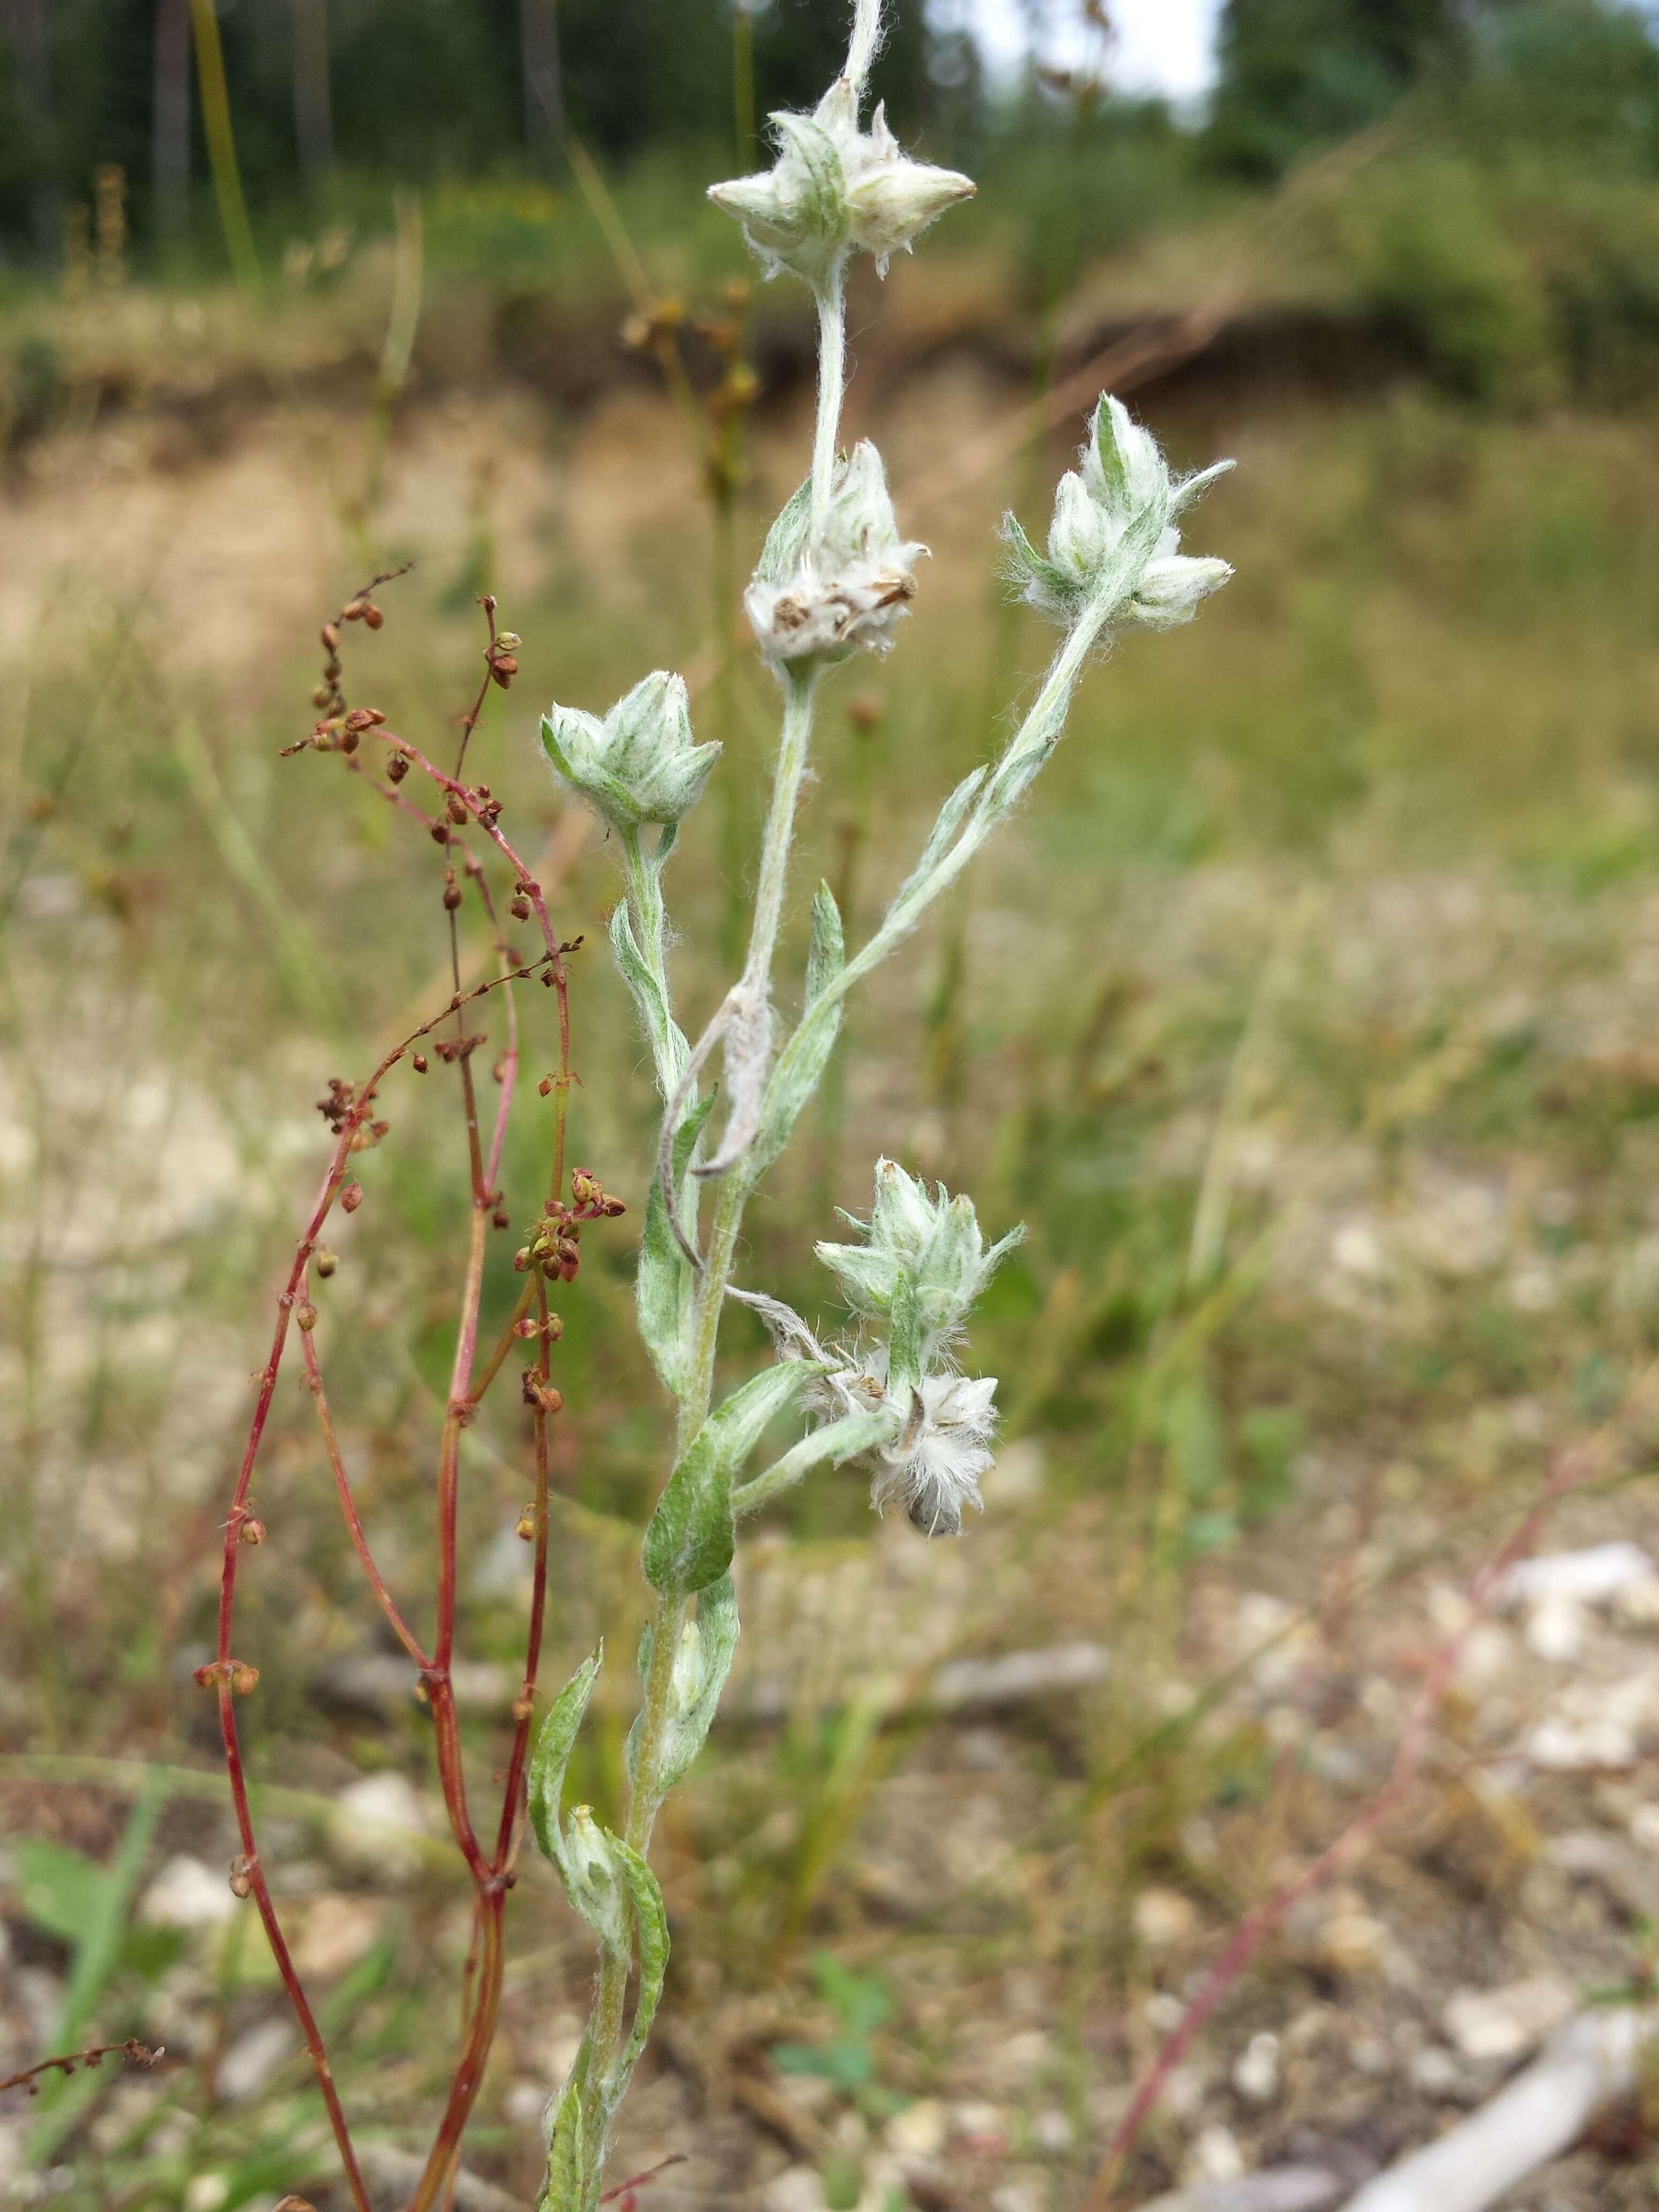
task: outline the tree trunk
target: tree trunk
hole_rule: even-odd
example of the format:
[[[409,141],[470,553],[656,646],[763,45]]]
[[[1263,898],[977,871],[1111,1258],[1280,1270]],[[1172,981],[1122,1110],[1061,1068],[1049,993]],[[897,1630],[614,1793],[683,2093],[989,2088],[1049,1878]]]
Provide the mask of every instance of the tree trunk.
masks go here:
[[[563,125],[557,27],[557,0],[520,0],[520,25],[526,144],[532,155],[544,161],[562,150]]]
[[[155,40],[152,132],[152,179],[155,225],[163,236],[174,237],[182,228],[187,213],[190,169],[191,51],[188,0],[156,0]]]
[[[300,167],[307,184],[314,184],[333,167],[334,159],[326,0],[292,0],[295,112]]]

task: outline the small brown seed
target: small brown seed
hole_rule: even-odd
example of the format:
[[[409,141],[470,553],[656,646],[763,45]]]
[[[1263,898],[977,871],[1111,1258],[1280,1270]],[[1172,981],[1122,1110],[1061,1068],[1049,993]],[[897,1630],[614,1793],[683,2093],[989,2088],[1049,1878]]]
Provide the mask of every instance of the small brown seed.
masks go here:
[[[372,603],[365,605],[362,618],[365,623],[370,629],[378,631],[382,626],[385,618],[381,611]]]
[[[339,629],[336,624],[331,623],[324,625],[320,633],[320,641],[331,656],[336,654],[340,641]]]
[[[344,1184],[340,1194],[340,1202],[344,1212],[349,1214],[355,1212],[362,1202],[363,1194],[361,1185],[354,1181]]]
[[[313,1331],[317,1323],[318,1316],[315,1307],[307,1303],[298,1306],[295,1316],[297,1326],[307,1334]]]
[[[242,1522],[239,1531],[240,1541],[252,1547],[262,1545],[266,1538],[266,1527],[257,1516],[250,1515]]]
[[[338,1264],[337,1257],[331,1249],[325,1245],[317,1247],[314,1255],[314,1262],[318,1274],[324,1279],[331,1278],[337,1271]]]
[[[417,1073],[424,1074],[428,1070],[429,1063],[426,1055],[416,1052],[412,1057],[412,1066]]]

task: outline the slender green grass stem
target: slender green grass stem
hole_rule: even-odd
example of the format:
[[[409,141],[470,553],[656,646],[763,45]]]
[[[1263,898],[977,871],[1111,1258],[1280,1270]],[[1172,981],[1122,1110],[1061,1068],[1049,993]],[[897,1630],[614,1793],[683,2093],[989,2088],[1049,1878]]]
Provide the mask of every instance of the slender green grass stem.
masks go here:
[[[240,176],[217,18],[211,0],[190,0],[204,125],[222,227],[236,283],[252,305],[258,302],[262,289],[260,269]]]

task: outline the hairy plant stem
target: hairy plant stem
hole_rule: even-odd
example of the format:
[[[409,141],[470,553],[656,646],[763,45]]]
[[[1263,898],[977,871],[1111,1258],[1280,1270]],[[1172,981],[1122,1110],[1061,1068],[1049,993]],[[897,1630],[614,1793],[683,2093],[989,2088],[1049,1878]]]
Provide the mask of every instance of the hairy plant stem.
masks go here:
[[[845,380],[845,258],[838,258],[823,284],[816,289],[819,341],[818,378],[811,473],[811,518],[813,539],[820,538],[825,526],[837,453]]]
[[[787,670],[779,753],[763,839],[744,983],[764,994],[769,989],[799,793],[809,753],[817,670]],[[719,1181],[708,1251],[695,1282],[690,1370],[677,1407],[676,1460],[684,1452],[708,1416],[712,1400],[720,1325],[742,1218],[755,1178],[741,1159]],[[676,1656],[690,1609],[689,1600],[659,1595],[653,1616],[651,1656],[641,1694],[640,1731],[624,1826],[624,1840],[644,1857],[664,1796],[659,1778]],[[589,2069],[589,2121],[595,2140],[605,2128],[606,2085],[622,2045],[629,1959],[625,1953],[606,1948],[602,1956],[592,2013],[592,2053]],[[662,906],[654,872],[642,860],[636,833],[623,837],[624,861],[640,928],[641,949],[666,1003],[666,979],[662,969]]]

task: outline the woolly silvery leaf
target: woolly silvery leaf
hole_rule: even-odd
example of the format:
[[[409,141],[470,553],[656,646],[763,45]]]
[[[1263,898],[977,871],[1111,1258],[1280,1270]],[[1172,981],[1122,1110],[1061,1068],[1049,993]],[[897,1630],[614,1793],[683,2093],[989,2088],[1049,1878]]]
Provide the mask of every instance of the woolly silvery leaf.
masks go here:
[[[967,177],[904,157],[878,105],[866,134],[858,128],[856,91],[844,76],[831,87],[811,117],[784,112],[771,116],[780,155],[772,169],[711,186],[708,197],[740,222],[748,243],[769,276],[786,267],[818,288],[829,282],[838,261],[849,252],[869,251],[884,276],[891,253],[911,248],[917,235],[951,205],[972,196],[975,187]]]
[[[816,1091],[839,1033],[842,1002],[837,998],[823,1013],[805,1036],[802,1050],[791,1055],[787,1067],[769,1087],[751,1157],[751,1170],[759,1175],[781,1151],[801,1110]],[[844,939],[840,913],[828,884],[821,882],[813,901],[811,936],[805,982],[805,1004],[811,1007],[840,975],[844,962]]]
[[[818,1368],[805,1362],[769,1368],[736,1392],[708,1418],[685,1450],[661,1495],[646,1534],[643,1556],[646,1577],[659,1592],[672,1597],[687,1597],[720,1580],[729,1570],[734,1548],[732,1497],[733,1477],[772,1418],[794,1402]]]
[[[1041,611],[1069,625],[1091,604],[1103,600],[1120,618],[1164,628],[1189,618],[1200,600],[1226,580],[1231,571],[1224,562],[1182,557],[1173,519],[1232,464],[1224,461],[1184,481],[1172,477],[1154,439],[1110,394],[1101,396],[1077,470],[1059,483],[1045,552],[1038,552],[1012,515],[1005,519],[1005,537],[1011,549],[1011,571],[1023,597]]]
[[[662,1993],[670,1949],[668,1926],[660,1887],[644,1857],[620,1838],[610,1838],[629,1896],[638,1950],[639,1977],[633,2025],[627,2046],[605,2089],[606,2105],[615,2109],[647,2038]]]
[[[925,1370],[960,1329],[970,1308],[1003,1256],[1024,1237],[1021,1227],[987,1249],[970,1199],[949,1196],[941,1185],[934,1191],[888,1159],[877,1164],[874,1205],[868,1224],[844,1217],[866,1233],[862,1244],[818,1243],[817,1256],[836,1273],[848,1304],[857,1313],[893,1320],[896,1298],[914,1307],[904,1317],[917,1334],[915,1364]]]
[[[772,1048],[772,1012],[764,988],[739,984],[729,994],[722,1024],[723,1062],[728,1104],[727,1121],[714,1155],[692,1170],[700,1177],[715,1177],[726,1172],[750,1146],[758,1128]]]
[[[925,1378],[912,1392],[911,1416],[900,1438],[880,1452],[872,1488],[872,1504],[879,1513],[893,1504],[901,1506],[914,1526],[927,1536],[960,1534],[964,1507],[982,1507],[979,1480],[993,1462],[989,1444],[995,1426],[994,1377],[972,1379],[942,1372]]]
[[[583,2106],[591,2050],[591,2021],[571,2072],[554,2106],[549,2133],[549,2161],[546,2182],[538,2202],[538,2212],[576,2212],[591,2202],[598,2188],[598,2177],[592,2172]]]
[[[879,453],[866,440],[836,465],[822,531],[813,534],[809,484],[791,497],[772,529],[744,600],[763,654],[775,662],[839,658],[859,646],[884,653],[915,589],[913,564],[928,549],[900,537]]]
[[[653,1177],[647,1193],[636,1279],[636,1297],[641,1337],[666,1389],[677,1394],[684,1387],[686,1374],[684,1328],[689,1311],[690,1265],[672,1229],[660,1182]],[[695,1209],[695,1191],[686,1170],[697,1139],[715,1102],[713,1092],[690,1110],[676,1134],[672,1151],[672,1184],[683,1217],[689,1218]]]
[[[574,1808],[560,1838],[558,1866],[568,1900],[608,1952],[620,1953],[627,1947],[629,1935],[629,1892],[618,1855],[618,1841],[596,1822],[590,1807],[580,1805]]]
[[[709,1585],[698,1595],[696,1620],[684,1626],[675,1658],[670,1705],[658,1758],[657,1786],[665,1791],[675,1786],[691,1765],[706,1739],[734,1657],[739,1635],[738,1614],[729,1575]],[[641,1717],[637,1715],[626,1742],[626,1765],[631,1782],[635,1775]],[[650,1667],[652,1632],[648,1625],[641,1644],[640,1672],[643,1680]]]
[[[527,1779],[528,1811],[532,1832],[539,1849],[550,1863],[558,1865],[562,1844],[562,1796],[567,1766],[604,1657],[602,1644],[579,1668],[550,1709],[541,1726],[530,1764]]]
[[[580,710],[555,706],[541,721],[544,746],[553,766],[615,829],[633,830],[647,823],[677,824],[699,798],[721,749],[718,744],[694,744],[686,687],[679,675],[658,671],[638,684],[602,720]]]

